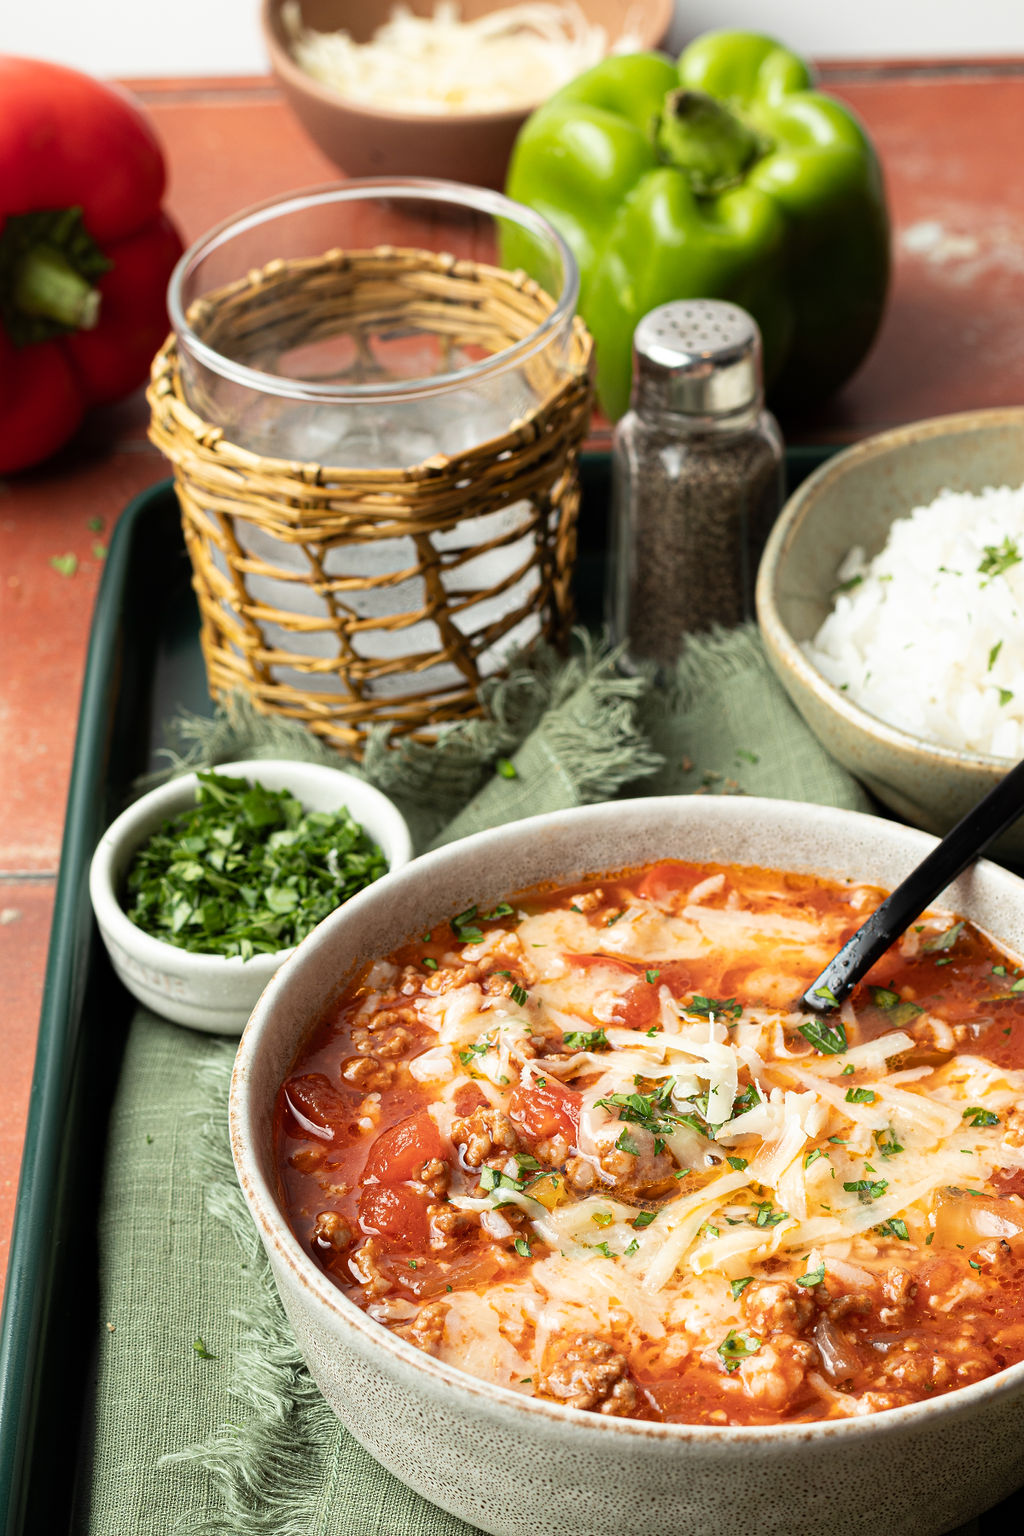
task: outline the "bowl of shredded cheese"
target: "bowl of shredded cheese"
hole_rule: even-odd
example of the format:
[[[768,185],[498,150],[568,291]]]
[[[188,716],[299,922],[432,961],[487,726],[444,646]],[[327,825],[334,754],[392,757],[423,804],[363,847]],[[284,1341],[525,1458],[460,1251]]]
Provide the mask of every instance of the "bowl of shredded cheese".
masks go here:
[[[528,113],[567,82],[612,52],[631,52],[657,45],[669,26],[672,0],[538,0],[497,4],[487,0],[264,0],[262,16],[265,40],[274,73],[298,119],[323,152],[349,175],[432,175],[482,185],[501,186],[514,137]]]

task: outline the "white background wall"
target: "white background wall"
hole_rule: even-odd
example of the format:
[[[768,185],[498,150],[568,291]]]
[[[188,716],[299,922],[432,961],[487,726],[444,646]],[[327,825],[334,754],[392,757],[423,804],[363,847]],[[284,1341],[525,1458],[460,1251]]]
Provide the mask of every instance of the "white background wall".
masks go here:
[[[0,0],[0,50],[52,59],[102,74],[136,76],[261,73],[266,67],[257,20],[259,0],[151,0]],[[799,51],[821,58],[1024,56],[1024,0],[859,0],[853,5],[847,0],[678,0],[673,44],[711,27],[734,26],[770,32]]]

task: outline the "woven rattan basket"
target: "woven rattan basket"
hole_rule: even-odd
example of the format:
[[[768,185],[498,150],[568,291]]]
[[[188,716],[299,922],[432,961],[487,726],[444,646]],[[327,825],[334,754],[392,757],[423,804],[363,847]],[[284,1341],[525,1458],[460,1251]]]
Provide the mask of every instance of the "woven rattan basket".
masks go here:
[[[216,699],[244,689],[258,709],[295,718],[344,753],[359,757],[368,728],[380,721],[399,733],[425,734],[478,710],[478,687],[512,645],[564,640],[571,618],[569,590],[578,506],[577,455],[587,429],[591,404],[591,342],[577,320],[556,357],[541,349],[523,365],[533,403],[497,435],[449,457],[437,452],[408,468],[358,469],[264,457],[239,445],[192,407],[178,342],[171,337],[154,362],[150,388],[151,438],[172,462],[201,616],[201,638],[211,692]],[[209,347],[246,337],[249,364],[318,336],[351,338],[353,382],[380,376],[379,343],[430,332],[442,351],[486,359],[534,336],[554,307],[547,293],[523,274],[424,251],[386,247],[273,264],[197,303],[187,318]]]

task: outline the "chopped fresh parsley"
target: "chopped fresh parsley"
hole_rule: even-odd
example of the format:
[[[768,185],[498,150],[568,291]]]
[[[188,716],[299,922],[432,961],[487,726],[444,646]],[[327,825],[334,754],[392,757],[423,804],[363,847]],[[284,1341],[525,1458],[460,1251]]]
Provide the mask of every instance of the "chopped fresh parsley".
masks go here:
[[[1000,1121],[998,1116],[992,1112],[978,1106],[969,1108],[963,1112],[962,1118],[967,1121],[974,1127],[989,1127],[999,1125]]]
[[[832,1055],[845,1053],[848,1047],[848,1043],[844,1026],[841,1020],[830,1022],[815,1019],[799,1026],[799,1032],[821,1054]]]
[[[883,1158],[888,1159],[900,1153],[905,1149],[897,1142],[894,1129],[890,1127],[883,1131],[877,1131],[872,1134],[878,1151]]]
[[[645,978],[648,984],[654,984],[658,979],[660,975],[660,971],[656,969],[649,969],[645,971]]]
[[[984,545],[984,555],[977,568],[979,574],[991,579],[1005,572],[1021,561],[1022,557],[1015,542],[1006,535],[1001,545]]]
[[[631,1224],[636,1230],[641,1230],[647,1227],[657,1218],[658,1211],[644,1211],[639,1213],[633,1220]]]
[[[624,914],[623,910],[619,910],[610,915],[606,921],[605,926],[613,926]]]
[[[991,671],[997,659],[1003,644],[1003,640],[999,640],[989,651],[987,665],[987,670]]]
[[[624,1250],[624,1256],[629,1256],[639,1251],[639,1245],[636,1239],[634,1237]]]
[[[631,1138],[626,1130],[622,1130],[614,1145],[617,1149],[634,1156],[639,1156],[639,1148],[636,1142]]]
[[[591,1249],[600,1253],[607,1258],[611,1258],[615,1257],[606,1241],[602,1241],[601,1243],[590,1245]]]
[[[871,994],[873,1004],[888,1015],[887,1021],[892,1028],[899,1029],[924,1011],[921,1007],[909,1000],[901,999],[898,993],[889,988],[870,986],[869,990]]]
[[[860,1087],[856,1088],[850,1088],[846,1091],[845,1098],[846,1102],[857,1104],[872,1104],[876,1102],[878,1095],[868,1088]]]
[[[815,1148],[805,1154],[803,1165],[804,1171],[808,1168],[817,1160],[826,1155],[821,1148]]]
[[[747,1276],[730,1281],[730,1286],[733,1299],[737,1299],[741,1296],[743,1291],[753,1282],[754,1276]]]
[[[532,1251],[529,1242],[525,1237],[520,1237],[515,1240],[514,1245],[515,1251],[521,1256],[527,1258],[532,1257]]]
[[[477,916],[477,906],[474,904],[461,913],[451,918],[451,926],[459,942],[470,944],[480,943],[483,939],[483,933],[474,921]]]
[[[727,1160],[731,1168],[735,1171],[741,1171],[747,1168],[748,1164],[748,1160],[739,1156],[728,1156]]]
[[[275,790],[239,777],[208,771],[198,773],[195,804],[162,824],[135,854],[127,879],[126,913],[140,929],[161,940],[188,951],[243,958],[293,947],[337,906],[388,871],[383,853],[344,807],[332,813],[309,811],[287,789]]]
[[[480,914],[482,921],[495,921],[501,918],[513,915],[514,909],[508,902],[501,902],[491,911]]]
[[[521,1007],[527,1003],[529,993],[517,982],[513,982],[509,994],[512,1002]]]
[[[717,1351],[723,1362],[727,1372],[734,1372],[743,1360],[753,1354],[760,1348],[761,1340],[757,1335],[741,1333],[732,1328],[717,1347]]]
[[[881,1235],[890,1235],[902,1241],[909,1241],[909,1233],[906,1223],[902,1218],[894,1217],[874,1229]]]
[[[864,1179],[844,1183],[843,1187],[846,1192],[857,1193],[862,1203],[870,1203],[874,1200],[880,1198],[888,1186],[888,1180],[882,1179],[874,1181]]]
[[[481,1184],[485,1191],[492,1192],[504,1189],[512,1190],[521,1193],[525,1188],[525,1181],[521,1179],[515,1179],[501,1171],[485,1165],[480,1171]]]
[[[802,1276],[797,1278],[796,1282],[799,1286],[808,1288],[815,1287],[822,1284],[825,1278],[825,1269],[824,1260],[812,1271],[808,1271]]]
[[[964,927],[964,921],[960,920],[941,933],[933,936],[924,942],[922,946],[923,951],[927,953],[944,952],[952,948]]]
[[[470,1066],[476,1057],[486,1055],[491,1048],[489,1041],[470,1045],[466,1048],[458,1051],[459,1058],[464,1066]]]
[[[604,1228],[612,1224],[614,1218],[611,1212],[598,1211],[592,1215],[591,1220],[600,1228]]]
[[[215,1360],[219,1358],[216,1354],[211,1353],[208,1349],[202,1337],[198,1336],[192,1344],[192,1348],[199,1358],[206,1360]]]
[[[592,1051],[602,1048],[611,1048],[603,1027],[593,1031],[572,1031],[563,1033],[563,1042],[572,1050]]]
[[[787,1218],[789,1212],[781,1211],[775,1211],[770,1201],[764,1201],[754,1205],[757,1212],[756,1219],[751,1223],[759,1227],[773,1227]]]
[[[682,1005],[685,1012],[707,1018],[716,1015],[737,1020],[742,1014],[742,1007],[734,997],[726,999],[717,999],[695,994],[690,1000]]]

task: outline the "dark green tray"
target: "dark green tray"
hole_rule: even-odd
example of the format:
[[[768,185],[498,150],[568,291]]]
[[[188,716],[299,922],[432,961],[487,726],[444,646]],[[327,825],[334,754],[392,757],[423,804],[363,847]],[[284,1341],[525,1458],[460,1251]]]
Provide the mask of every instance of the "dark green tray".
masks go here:
[[[164,722],[182,709],[208,714],[210,705],[198,640],[198,617],[173,489],[167,481],[133,500],[114,531],[92,627],[75,748],[20,1183],[0,1329],[0,1530],[7,1536],[55,1536],[75,1529],[76,1486],[89,1475],[93,1359],[97,1328],[96,1231],[107,1119],[133,1003],[113,975],[95,928],[87,888],[89,860],[103,830],[123,806],[138,775],[159,765]],[[580,620],[599,625],[608,509],[608,455],[592,454],[582,460],[583,496],[576,592]],[[828,449],[794,449],[786,456],[791,489],[830,454]],[[1024,1506],[1019,1496],[957,1536],[1002,1530]],[[116,1536],[166,1536],[163,1532],[140,1531]]]

